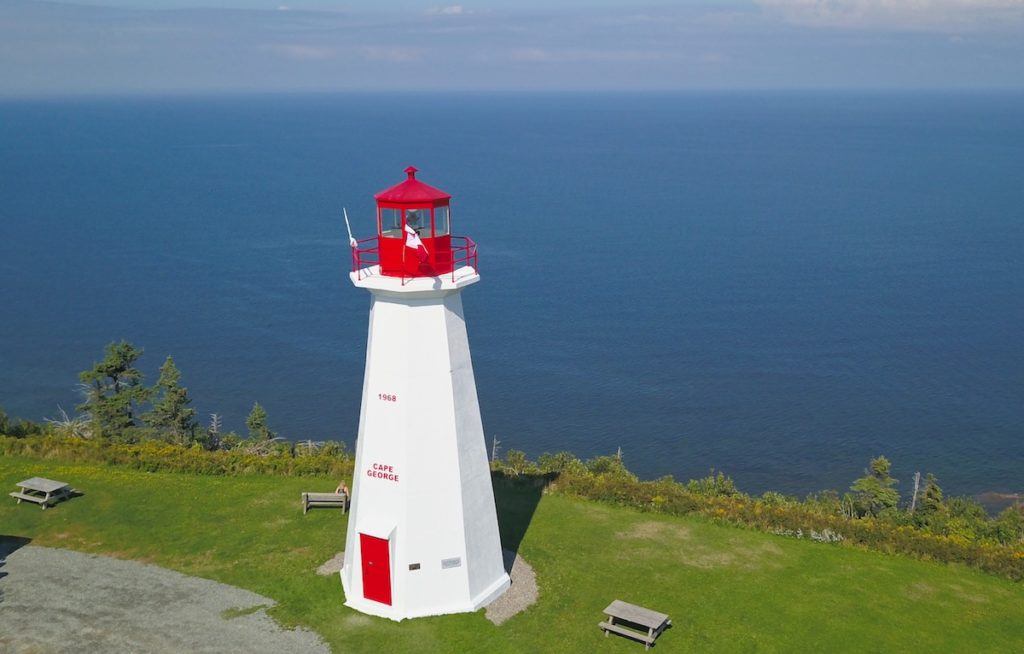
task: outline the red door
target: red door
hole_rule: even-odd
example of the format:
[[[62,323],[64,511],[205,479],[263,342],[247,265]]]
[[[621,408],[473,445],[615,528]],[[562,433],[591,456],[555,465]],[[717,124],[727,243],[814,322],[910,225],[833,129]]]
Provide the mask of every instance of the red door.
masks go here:
[[[362,574],[364,598],[382,603],[391,606],[391,591],[389,541],[364,534],[360,534],[360,542],[362,566]]]

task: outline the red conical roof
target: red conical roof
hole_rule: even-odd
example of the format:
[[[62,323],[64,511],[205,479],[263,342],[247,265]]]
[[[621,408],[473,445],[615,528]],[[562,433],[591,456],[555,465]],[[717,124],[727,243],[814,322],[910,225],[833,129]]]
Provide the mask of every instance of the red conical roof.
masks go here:
[[[378,193],[374,197],[379,202],[406,204],[443,204],[450,200],[450,195],[436,188],[415,179],[417,168],[410,166],[404,170],[408,176],[406,180]]]

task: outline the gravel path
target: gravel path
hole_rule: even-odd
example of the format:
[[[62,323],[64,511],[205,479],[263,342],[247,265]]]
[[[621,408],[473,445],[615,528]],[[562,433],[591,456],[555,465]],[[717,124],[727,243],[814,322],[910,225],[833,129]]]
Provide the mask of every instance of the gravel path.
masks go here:
[[[488,620],[496,625],[500,625],[517,614],[525,610],[536,602],[538,597],[538,589],[535,572],[529,564],[519,555],[508,550],[503,550],[503,555],[505,567],[511,577],[511,585],[507,591],[486,607],[485,614]]]
[[[152,565],[56,549],[26,546],[9,553],[12,547],[0,541],[0,653],[79,652],[167,652],[326,653],[330,651],[315,633],[304,629],[284,630],[264,612],[275,601],[247,590],[186,575]]]

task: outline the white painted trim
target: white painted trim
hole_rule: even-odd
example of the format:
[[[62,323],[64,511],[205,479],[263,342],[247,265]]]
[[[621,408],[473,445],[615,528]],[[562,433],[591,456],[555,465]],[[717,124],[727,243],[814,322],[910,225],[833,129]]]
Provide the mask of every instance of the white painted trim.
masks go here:
[[[433,297],[438,291],[449,292],[461,289],[479,281],[480,277],[476,270],[468,265],[449,273],[435,277],[421,277],[403,278],[380,275],[380,266],[374,265],[349,274],[351,281],[356,287],[363,288],[382,295],[389,294],[400,294],[404,296],[416,296]]]

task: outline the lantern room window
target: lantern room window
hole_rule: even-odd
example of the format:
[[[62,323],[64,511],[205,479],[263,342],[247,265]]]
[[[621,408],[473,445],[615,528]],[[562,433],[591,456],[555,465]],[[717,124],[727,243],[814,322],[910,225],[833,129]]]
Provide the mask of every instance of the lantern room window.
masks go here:
[[[388,238],[400,238],[402,235],[402,221],[401,210],[397,209],[381,209],[380,219],[381,221],[381,227],[380,232],[383,237]]]
[[[450,234],[449,215],[449,207],[444,206],[434,208],[434,220],[435,236],[444,236]]]
[[[415,231],[420,237],[431,237],[431,210],[427,208],[406,209],[406,224]]]

